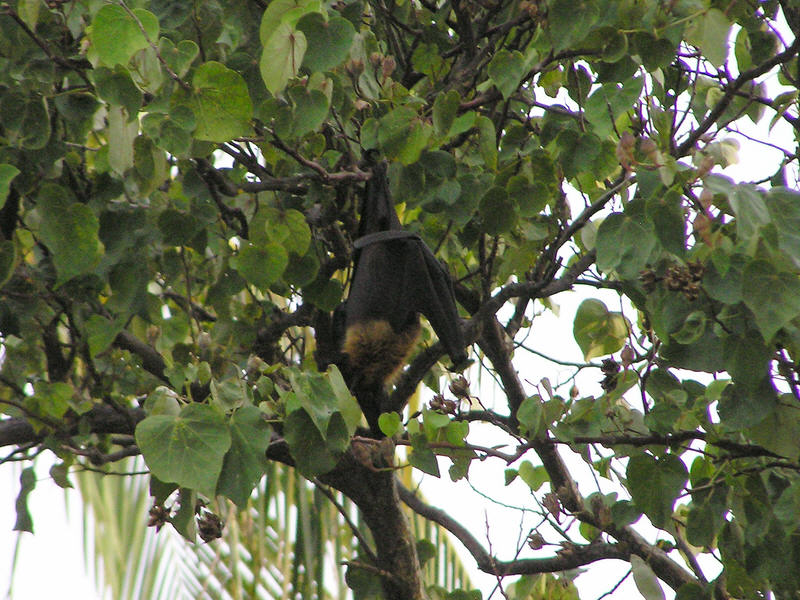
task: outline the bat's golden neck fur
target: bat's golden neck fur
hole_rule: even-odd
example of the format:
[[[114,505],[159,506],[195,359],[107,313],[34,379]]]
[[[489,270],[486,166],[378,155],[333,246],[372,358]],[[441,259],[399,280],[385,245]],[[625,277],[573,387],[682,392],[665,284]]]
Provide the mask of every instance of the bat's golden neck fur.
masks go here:
[[[391,381],[401,369],[414,346],[420,331],[419,323],[400,333],[395,332],[387,320],[370,320],[352,324],[347,328],[342,351],[346,354],[350,371],[357,375],[359,384],[366,387],[381,386]]]

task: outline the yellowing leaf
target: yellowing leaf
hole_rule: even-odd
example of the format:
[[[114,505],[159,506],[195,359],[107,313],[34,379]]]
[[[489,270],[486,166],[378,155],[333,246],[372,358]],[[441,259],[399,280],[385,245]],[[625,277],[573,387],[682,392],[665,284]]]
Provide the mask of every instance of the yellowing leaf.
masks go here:
[[[731,24],[723,12],[713,7],[700,17],[694,20],[686,32],[686,39],[700,49],[706,59],[716,67],[720,67],[726,62],[728,54],[728,36]]]
[[[246,84],[241,75],[218,62],[210,61],[197,68],[192,82],[193,90],[190,105],[197,122],[195,137],[202,140],[217,142],[223,142],[247,134],[250,130],[250,122],[253,112],[253,107]]]
[[[272,94],[276,94],[284,89],[290,78],[296,75],[302,63],[307,47],[307,42],[304,34],[285,23],[281,23],[275,30],[264,45],[260,66],[261,75],[267,88]]]
[[[621,313],[608,311],[604,303],[595,299],[589,299],[582,302],[577,311],[573,327],[573,334],[584,355],[585,360],[610,354],[622,348],[628,336],[629,324]]]

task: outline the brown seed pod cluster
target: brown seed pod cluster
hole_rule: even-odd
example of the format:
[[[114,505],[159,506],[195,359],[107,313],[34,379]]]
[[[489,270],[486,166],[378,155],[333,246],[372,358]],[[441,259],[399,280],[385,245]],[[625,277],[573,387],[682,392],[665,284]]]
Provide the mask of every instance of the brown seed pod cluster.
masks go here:
[[[690,261],[685,265],[676,264],[668,266],[663,277],[658,277],[652,269],[648,268],[641,271],[639,275],[639,280],[645,291],[649,293],[655,290],[657,284],[661,282],[668,290],[682,293],[688,301],[696,300],[700,292],[702,279],[705,272],[705,267],[700,261]]]
[[[205,510],[200,514],[198,514],[197,519],[198,533],[202,540],[207,543],[222,537],[222,531],[224,524],[220,517],[214,513],[206,510]]]
[[[457,410],[458,406],[455,401],[447,399],[442,394],[436,394],[431,400],[429,404],[430,409],[445,414],[455,414]]]
[[[602,389],[607,393],[615,389],[617,385],[618,375],[620,370],[620,366],[614,358],[607,358],[602,361],[601,368],[604,378],[601,382]]]
[[[162,505],[154,504],[149,511],[148,527],[155,527],[158,532],[168,521],[170,517],[170,510]]]

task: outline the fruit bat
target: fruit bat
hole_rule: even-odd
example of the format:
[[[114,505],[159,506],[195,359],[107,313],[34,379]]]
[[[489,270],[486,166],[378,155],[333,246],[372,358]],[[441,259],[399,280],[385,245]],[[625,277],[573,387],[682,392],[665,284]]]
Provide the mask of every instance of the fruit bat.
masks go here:
[[[388,406],[377,406],[379,397],[386,398],[384,387],[400,370],[414,346],[420,330],[419,313],[426,317],[457,368],[468,363],[451,280],[447,271],[418,235],[402,229],[390,196],[385,161],[373,165],[372,178],[365,185],[357,238],[354,243],[354,270],[348,298],[336,319],[343,322],[344,333],[341,348],[344,361],[344,372],[373,430],[377,431],[377,418]]]

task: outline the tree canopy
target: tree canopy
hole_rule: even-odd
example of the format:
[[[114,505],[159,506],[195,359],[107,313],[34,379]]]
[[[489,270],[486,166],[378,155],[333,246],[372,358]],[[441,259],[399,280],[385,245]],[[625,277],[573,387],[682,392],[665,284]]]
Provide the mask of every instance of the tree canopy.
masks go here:
[[[505,599],[576,598],[575,575],[611,560],[627,561],[641,595],[656,600],[670,587],[679,599],[795,597],[800,584],[800,204],[797,163],[800,6],[792,0],[201,0],[13,0],[0,3],[0,407],[0,463],[29,462],[46,450],[58,457],[50,475],[64,487],[77,470],[111,471],[121,459],[141,454],[150,473],[150,523],[233,549],[244,540],[227,535],[236,519],[273,517],[261,494],[286,482],[313,495],[284,493],[300,524],[286,551],[298,566],[286,586],[304,597],[338,597],[314,578],[335,570],[359,599],[481,598],[466,575],[443,575],[440,535],[464,547],[464,567],[492,574]],[[382,441],[365,435],[359,409],[336,366],[331,313],[347,294],[360,195],[372,171],[361,157],[370,149],[387,160],[391,191],[403,227],[420,235],[448,267],[476,365],[466,376],[496,379],[501,401],[482,400],[466,379],[445,373],[442,346],[429,329],[390,392],[393,405],[413,408],[381,417]],[[412,471],[463,480],[476,460],[496,465],[496,500],[513,480],[530,486],[527,509],[542,517],[519,548],[493,548],[482,543],[485,523],[458,521],[414,491]],[[562,335],[575,337],[584,357],[558,357],[553,340],[537,338],[537,318],[573,289],[587,297]],[[744,143],[778,151],[763,180],[749,182],[722,174]],[[341,525],[332,545],[315,529],[322,557],[311,550],[311,517],[319,510]],[[32,530],[26,502],[37,477],[30,465],[22,472],[16,529]],[[596,478],[578,483],[568,455],[582,457]],[[555,376],[563,366],[594,375],[590,386]],[[227,597],[275,597],[251,581]],[[528,369],[530,354],[550,356],[552,372]],[[498,443],[474,443],[477,428]]]

